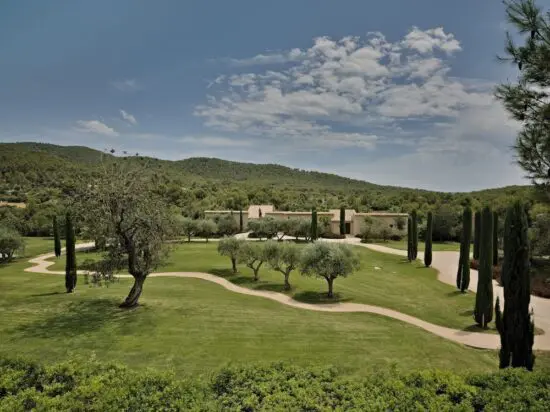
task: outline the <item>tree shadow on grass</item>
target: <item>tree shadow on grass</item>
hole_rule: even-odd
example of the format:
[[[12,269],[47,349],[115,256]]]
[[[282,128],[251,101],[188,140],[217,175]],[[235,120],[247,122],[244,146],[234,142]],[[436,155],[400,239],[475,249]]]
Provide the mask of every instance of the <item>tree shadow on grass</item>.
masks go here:
[[[463,331],[468,332],[488,333],[495,333],[497,332],[494,326],[490,324],[488,328],[483,328],[476,324],[473,324],[462,329]]]
[[[209,269],[209,273],[223,278],[237,285],[246,287],[253,290],[260,290],[276,292],[282,293],[286,293],[290,292],[286,290],[285,291],[283,283],[275,283],[267,281],[263,281],[261,278],[261,271],[260,274],[260,278],[258,281],[254,281],[252,277],[243,275],[239,273],[235,274],[229,269],[214,269]],[[282,275],[281,280],[282,282]]]
[[[464,311],[458,314],[461,316],[466,317],[472,317],[474,313],[474,311],[472,310],[468,310]]]
[[[50,292],[38,294],[33,294],[29,296],[31,297],[44,297],[58,295],[63,294],[65,293],[57,291],[55,292]]]
[[[292,296],[295,300],[306,303],[317,304],[328,304],[341,303],[351,301],[351,298],[345,298],[339,293],[334,293],[334,297],[330,298],[327,296],[327,292],[307,291],[297,293]]]
[[[113,324],[122,329],[121,334],[130,331],[137,322],[146,322],[148,326],[150,324],[144,316],[149,309],[145,306],[141,305],[132,310],[126,310],[118,308],[119,300],[111,299],[93,299],[76,302],[71,302],[62,313],[55,313],[44,319],[38,319],[33,322],[19,326],[16,331],[27,337],[41,338],[64,337],[73,337],[97,331],[107,324]]]
[[[446,293],[446,296],[450,297],[454,297],[462,295],[467,295],[467,293],[463,293],[459,290],[457,290],[450,292]]]

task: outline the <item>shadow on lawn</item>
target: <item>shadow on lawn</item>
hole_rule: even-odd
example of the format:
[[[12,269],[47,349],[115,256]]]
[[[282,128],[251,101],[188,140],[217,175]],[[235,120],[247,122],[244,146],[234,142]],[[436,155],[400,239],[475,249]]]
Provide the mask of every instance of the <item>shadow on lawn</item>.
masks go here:
[[[276,292],[283,293],[289,293],[284,288],[284,284],[275,283],[262,280],[260,271],[260,279],[255,282],[251,276],[246,276],[239,273],[235,274],[229,269],[218,269],[214,268],[209,270],[209,273],[223,278],[237,285],[246,287],[253,290],[260,290]],[[283,279],[282,274],[281,276],[281,282]]]
[[[44,319],[38,319],[33,322],[19,326],[16,330],[24,336],[42,338],[61,337],[72,337],[87,333],[94,332],[100,329],[107,324],[112,325],[120,329],[119,333],[129,333],[134,327],[136,323],[143,323],[149,327],[148,317],[143,315],[148,311],[148,307],[141,305],[133,310],[123,310],[118,307],[120,301],[115,299],[92,299],[75,302],[72,302],[63,308],[63,312],[57,312]]]
[[[309,291],[305,291],[297,293],[292,296],[295,300],[306,303],[317,304],[328,304],[341,303],[351,301],[351,298],[345,298],[339,293],[334,293],[334,297],[330,299],[327,295],[327,292]]]

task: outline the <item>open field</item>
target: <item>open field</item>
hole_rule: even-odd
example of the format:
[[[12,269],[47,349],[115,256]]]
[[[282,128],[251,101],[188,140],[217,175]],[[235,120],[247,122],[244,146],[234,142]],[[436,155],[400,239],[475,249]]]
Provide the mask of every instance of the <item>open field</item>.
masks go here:
[[[471,314],[474,306],[475,297],[474,293],[460,294],[456,289],[437,280],[437,272],[433,269],[423,267],[420,262],[409,263],[401,257],[377,252],[357,247],[362,263],[362,269],[348,278],[336,279],[335,284],[335,292],[338,301],[364,303],[389,308],[414,316],[432,323],[457,329],[476,330]],[[230,272],[230,259],[218,255],[215,243],[198,243],[194,242],[175,245],[168,261],[156,271],[168,272],[183,271],[211,273],[225,278],[235,283],[248,288],[283,292],[283,275],[273,271],[266,265],[260,269],[260,281],[254,282],[251,270],[243,265],[239,265],[239,272],[236,276]],[[289,293],[294,299],[310,303],[326,303],[326,282],[320,279],[303,277],[295,270],[290,279],[293,288]],[[98,257],[95,253],[80,252],[77,256],[79,262]],[[59,259],[49,270],[64,270],[64,259]]]

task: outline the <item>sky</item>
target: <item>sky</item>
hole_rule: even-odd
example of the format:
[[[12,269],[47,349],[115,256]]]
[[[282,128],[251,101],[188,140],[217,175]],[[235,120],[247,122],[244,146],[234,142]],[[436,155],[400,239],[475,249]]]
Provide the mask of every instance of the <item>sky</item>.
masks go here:
[[[73,0],[3,0],[0,9],[0,142],[35,141],[129,151],[171,160],[202,156],[257,163],[277,163],[292,167],[328,172],[377,183],[447,191],[463,191],[527,183],[514,161],[513,143],[519,127],[493,98],[494,87],[501,82],[516,81],[516,69],[495,59],[502,53],[507,26],[502,2],[495,0],[430,0],[369,2],[362,0],[279,0],[275,2],[252,0],[217,1]],[[550,9],[550,0],[538,1],[539,6]]]

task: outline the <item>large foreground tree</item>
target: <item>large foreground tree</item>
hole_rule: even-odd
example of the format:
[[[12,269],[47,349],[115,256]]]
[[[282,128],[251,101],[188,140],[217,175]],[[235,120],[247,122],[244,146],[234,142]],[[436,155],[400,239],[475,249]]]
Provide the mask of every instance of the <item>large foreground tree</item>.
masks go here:
[[[517,83],[503,84],[496,89],[496,97],[502,101],[507,111],[517,120],[522,123],[522,128],[517,138],[516,145],[518,163],[526,171],[528,176],[546,195],[547,200],[550,200],[550,66],[550,14],[543,14],[542,8],[537,7],[534,0],[514,0],[505,2],[508,21],[515,29],[518,34],[524,36],[522,45],[518,45],[513,41],[511,33],[507,33],[506,55],[500,59],[512,62],[517,66],[519,73]]]
[[[82,225],[90,238],[107,238],[106,252],[104,256],[107,266],[116,269],[126,268],[134,280],[134,284],[128,295],[119,307],[128,308],[135,307],[138,303],[147,276],[160,264],[167,253],[165,241],[173,233],[175,226],[172,214],[164,201],[155,190],[156,184],[155,177],[147,166],[146,161],[135,158],[127,158],[123,161],[103,163],[98,177],[84,185],[78,199]]]

